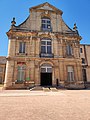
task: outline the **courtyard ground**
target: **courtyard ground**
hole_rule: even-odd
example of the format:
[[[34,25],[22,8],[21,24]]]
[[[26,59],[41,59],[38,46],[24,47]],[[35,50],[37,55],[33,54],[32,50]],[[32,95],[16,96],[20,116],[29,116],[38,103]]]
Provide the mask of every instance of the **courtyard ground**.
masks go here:
[[[58,92],[54,92],[50,91],[51,92],[38,91],[20,90],[0,90],[0,120],[90,120],[90,90],[59,90]]]

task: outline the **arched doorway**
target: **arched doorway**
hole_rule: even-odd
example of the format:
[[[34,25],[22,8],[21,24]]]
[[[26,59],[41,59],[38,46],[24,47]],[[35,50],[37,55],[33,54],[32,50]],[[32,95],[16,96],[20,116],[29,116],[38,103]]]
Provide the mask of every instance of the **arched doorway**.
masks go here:
[[[42,65],[41,68],[41,86],[52,86],[52,66],[50,64],[46,64],[46,63]]]

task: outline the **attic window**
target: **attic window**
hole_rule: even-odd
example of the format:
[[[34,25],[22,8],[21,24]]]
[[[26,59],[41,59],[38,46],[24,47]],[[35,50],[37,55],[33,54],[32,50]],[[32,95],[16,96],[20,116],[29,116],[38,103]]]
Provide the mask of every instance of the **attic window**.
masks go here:
[[[51,31],[51,22],[50,18],[46,17],[43,17],[41,20],[41,30],[46,31]]]

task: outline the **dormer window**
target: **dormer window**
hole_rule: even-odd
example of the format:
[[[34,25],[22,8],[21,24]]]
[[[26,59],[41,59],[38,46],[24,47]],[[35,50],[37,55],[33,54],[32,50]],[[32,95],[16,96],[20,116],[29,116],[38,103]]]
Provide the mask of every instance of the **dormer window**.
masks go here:
[[[51,22],[50,18],[46,17],[43,17],[41,20],[41,30],[46,31],[51,31]]]

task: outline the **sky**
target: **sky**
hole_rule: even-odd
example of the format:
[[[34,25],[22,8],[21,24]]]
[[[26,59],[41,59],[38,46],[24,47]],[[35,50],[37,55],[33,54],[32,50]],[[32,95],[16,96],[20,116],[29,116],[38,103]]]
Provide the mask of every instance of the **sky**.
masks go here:
[[[16,19],[16,25],[18,25],[25,21],[27,17],[28,17],[30,13],[29,12],[29,8],[43,3],[48,2],[57,8],[63,11],[63,13],[62,17],[66,24],[72,29],[75,22],[77,25],[80,36],[82,36],[81,44],[90,44],[90,0],[0,0],[0,56],[7,56],[8,52],[8,38],[6,34],[10,28],[12,19],[14,16]]]

